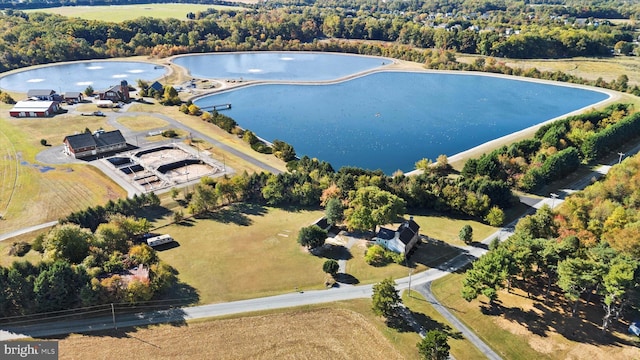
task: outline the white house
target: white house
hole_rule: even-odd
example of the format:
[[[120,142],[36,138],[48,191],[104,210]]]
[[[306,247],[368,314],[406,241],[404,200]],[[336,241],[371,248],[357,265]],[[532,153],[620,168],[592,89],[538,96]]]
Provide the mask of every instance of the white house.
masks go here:
[[[419,226],[412,217],[408,220],[406,220],[401,223],[397,230],[387,229],[389,228],[380,227],[377,235],[373,239],[376,243],[392,251],[403,254],[406,256],[416,245],[419,239]]]

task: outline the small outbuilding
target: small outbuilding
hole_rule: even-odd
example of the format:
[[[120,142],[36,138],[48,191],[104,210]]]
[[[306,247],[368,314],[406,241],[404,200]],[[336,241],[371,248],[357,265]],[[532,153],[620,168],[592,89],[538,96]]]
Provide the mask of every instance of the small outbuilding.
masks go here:
[[[120,130],[116,130],[107,132],[103,130],[98,130],[92,134],[90,133],[83,133],[67,136],[64,139],[65,151],[68,155],[72,155],[76,158],[81,158],[99,155],[99,154],[121,150],[127,148],[127,144],[125,139]]]
[[[10,116],[15,117],[47,117],[55,115],[60,109],[59,106],[59,102],[55,101],[45,101],[35,100],[33,101],[18,101],[14,106],[9,112]]]
[[[394,230],[382,227],[381,226],[377,234],[373,239],[376,243],[394,252],[403,254],[407,256],[419,241],[419,230],[420,226],[411,218],[401,223],[397,230]]]
[[[84,99],[83,93],[79,92],[65,92],[63,96],[63,100],[69,104],[74,104],[82,102]]]

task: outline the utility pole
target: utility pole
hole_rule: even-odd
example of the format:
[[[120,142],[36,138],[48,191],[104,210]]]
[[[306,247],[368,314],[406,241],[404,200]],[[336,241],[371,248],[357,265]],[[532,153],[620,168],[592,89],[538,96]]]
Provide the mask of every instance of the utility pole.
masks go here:
[[[619,159],[618,164],[620,164],[624,155],[625,155],[625,153],[619,152],[618,155],[619,155]]]
[[[551,209],[553,209],[555,204],[555,199],[559,197],[559,195],[554,193],[551,193],[550,195],[552,198],[552,202]]]
[[[112,302],[111,304],[112,318],[114,329],[117,330],[117,324],[116,326],[115,316],[114,305]]]

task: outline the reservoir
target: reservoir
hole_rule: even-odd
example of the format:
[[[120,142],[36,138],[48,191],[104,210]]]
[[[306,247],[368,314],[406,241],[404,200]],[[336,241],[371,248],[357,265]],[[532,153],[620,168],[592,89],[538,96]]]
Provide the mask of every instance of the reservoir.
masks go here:
[[[222,112],[237,121],[240,126],[250,130],[267,141],[281,140],[293,145],[299,157],[304,155],[330,162],[336,170],[343,166],[355,166],[372,170],[379,169],[390,175],[396,170],[411,171],[417,161],[423,158],[435,159],[441,154],[451,156],[484,143],[588,106],[608,98],[607,94],[587,89],[507,78],[464,73],[408,72],[382,71],[339,83],[322,85],[268,84],[250,86],[197,99],[194,103],[201,108],[219,104],[232,103],[232,109]]]
[[[157,79],[165,75],[167,68],[149,63],[129,61],[85,61],[50,65],[17,72],[0,78],[0,88],[12,91],[27,93],[29,89],[52,89],[59,93],[74,91],[82,92],[89,86],[98,91],[104,90],[125,80],[131,85],[136,86],[137,80],[140,79],[148,81]]]
[[[328,53],[292,52],[246,52],[244,53],[188,55],[175,57],[172,62],[187,69],[192,77],[198,78],[235,80],[233,81],[258,80],[305,81],[321,81],[332,80],[381,67],[392,63],[392,60],[386,58]]]

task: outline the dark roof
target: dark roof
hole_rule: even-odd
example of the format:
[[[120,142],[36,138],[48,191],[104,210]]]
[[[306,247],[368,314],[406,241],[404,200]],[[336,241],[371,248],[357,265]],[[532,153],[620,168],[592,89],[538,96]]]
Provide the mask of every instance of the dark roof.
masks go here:
[[[93,135],[93,137],[98,148],[117,144],[126,143],[126,141],[119,129],[114,131],[104,132],[98,132]]]
[[[82,133],[74,135],[66,136],[64,140],[69,143],[69,146],[74,149],[84,148],[91,147],[95,147],[96,143],[93,137],[90,133]]]
[[[153,89],[154,90],[159,91],[163,89],[163,85],[157,81],[156,81],[149,86],[149,87]]]
[[[114,131],[104,132],[96,132],[95,134],[85,133],[67,136],[65,139],[71,148],[75,149],[91,147],[95,147],[99,148],[116,144],[127,143],[119,129]]]
[[[399,233],[399,239],[405,244],[409,244],[416,234],[418,234],[419,229],[419,225],[411,219],[403,222],[398,229]]]
[[[27,97],[40,96],[50,96],[54,94],[55,94],[55,90],[49,89],[30,89],[29,91],[28,89]]]
[[[314,224],[316,225],[322,229],[326,229],[330,226],[327,219],[324,217],[320,219]]]
[[[381,227],[380,228],[377,235],[375,236],[378,238],[386,240],[390,240],[394,238],[395,236],[395,231],[387,228]]]

